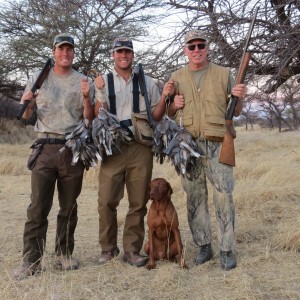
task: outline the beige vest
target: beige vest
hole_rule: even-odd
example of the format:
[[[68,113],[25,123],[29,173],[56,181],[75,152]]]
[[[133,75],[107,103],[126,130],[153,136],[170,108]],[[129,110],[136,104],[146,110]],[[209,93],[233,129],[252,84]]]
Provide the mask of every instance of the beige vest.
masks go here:
[[[191,133],[193,137],[203,137],[209,140],[218,141],[222,141],[226,130],[225,123],[225,114],[227,106],[227,94],[229,75],[229,70],[223,67],[210,63],[209,64],[208,69],[201,82],[199,91],[197,90],[191,70],[188,66],[176,71],[172,74],[171,78],[178,82],[178,91],[183,94],[185,101],[185,106],[182,112],[179,110],[176,114],[176,121],[180,124],[180,116],[182,121],[182,125]]]

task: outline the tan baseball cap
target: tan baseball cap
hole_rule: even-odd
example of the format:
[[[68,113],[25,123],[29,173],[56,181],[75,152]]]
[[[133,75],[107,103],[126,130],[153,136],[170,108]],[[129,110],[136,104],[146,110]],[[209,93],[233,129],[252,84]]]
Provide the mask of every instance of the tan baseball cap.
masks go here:
[[[116,39],[115,39],[113,43],[112,51],[115,51],[121,49],[127,49],[133,51],[133,45],[132,40],[124,37],[120,37]]]
[[[208,41],[208,39],[206,35],[203,31],[199,30],[191,30],[193,31],[188,31],[186,34],[184,39],[185,43],[186,44],[192,41],[193,40],[199,40],[197,39],[201,40]]]
[[[63,44],[69,44],[75,47],[74,39],[71,35],[64,33],[63,33],[55,36],[53,43],[53,47],[58,47]]]

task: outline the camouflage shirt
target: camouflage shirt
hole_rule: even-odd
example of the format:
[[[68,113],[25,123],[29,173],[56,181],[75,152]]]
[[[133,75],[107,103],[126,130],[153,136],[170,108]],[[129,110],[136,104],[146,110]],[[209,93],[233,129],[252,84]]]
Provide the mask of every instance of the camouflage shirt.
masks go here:
[[[70,74],[64,75],[58,75],[51,69],[41,88],[38,91],[38,95],[36,99],[37,107],[37,120],[35,126],[35,131],[42,132],[60,134],[64,134],[72,132],[79,123],[83,120],[84,102],[83,96],[81,90],[81,79],[87,77],[82,74],[74,70],[72,70]],[[29,80],[24,93],[28,92],[30,90],[39,74],[37,71]],[[94,90],[91,79],[90,81],[91,88],[90,97],[92,104],[94,100]]]

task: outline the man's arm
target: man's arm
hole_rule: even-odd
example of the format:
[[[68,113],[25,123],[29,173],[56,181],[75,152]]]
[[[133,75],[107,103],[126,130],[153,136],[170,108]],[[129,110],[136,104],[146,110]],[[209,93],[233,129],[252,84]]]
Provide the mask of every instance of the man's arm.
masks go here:
[[[84,101],[84,108],[83,115],[84,119],[88,119],[90,124],[91,124],[93,120],[95,115],[94,114],[93,99],[90,98],[94,96],[94,94],[93,87],[89,81],[90,80],[84,79],[82,79],[81,84],[81,90],[83,95]]]
[[[22,115],[22,118],[27,119],[31,118],[32,114],[33,114],[33,110],[36,106],[36,100],[37,94],[33,94],[32,91],[27,91],[29,92],[25,92],[22,97],[21,100],[20,104],[23,105],[25,100],[28,101],[29,101],[29,103],[24,112]]]
[[[108,110],[107,99],[107,97],[105,87],[105,81],[103,75],[99,74],[98,75],[94,80],[95,92],[95,103],[94,112],[95,116],[97,116],[100,108],[105,108],[103,109]]]
[[[175,81],[171,78],[164,86],[164,88],[157,108],[157,112],[153,111],[156,113],[155,118],[153,115],[153,117],[155,121],[159,121],[162,117],[165,112],[165,108],[167,107],[167,115],[171,117],[175,117],[177,110],[178,110],[183,108],[185,104],[184,96],[180,93],[179,95],[174,95],[174,99],[171,103],[167,103],[167,101],[170,101],[170,97],[173,96],[176,91],[175,85]]]
[[[243,104],[247,89],[245,84],[238,84],[234,86],[232,90],[232,95],[239,97],[234,111],[234,115],[235,117],[239,116],[243,108]]]
[[[172,95],[175,91],[174,88],[174,84],[173,80],[171,80],[166,83],[165,83],[160,99],[153,112],[152,111],[152,116],[154,121],[159,122],[165,113],[166,109],[166,106],[169,104],[165,101],[168,101],[168,96]]]

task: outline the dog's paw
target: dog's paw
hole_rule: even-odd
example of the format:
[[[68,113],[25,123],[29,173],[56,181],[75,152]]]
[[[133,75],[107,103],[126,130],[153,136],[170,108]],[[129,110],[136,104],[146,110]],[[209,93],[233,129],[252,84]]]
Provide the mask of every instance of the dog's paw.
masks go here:
[[[150,270],[155,269],[155,263],[156,262],[152,261],[149,260],[146,266],[147,269]]]

